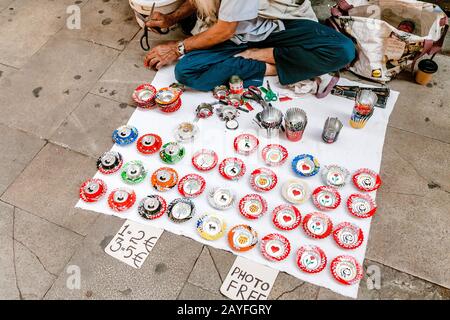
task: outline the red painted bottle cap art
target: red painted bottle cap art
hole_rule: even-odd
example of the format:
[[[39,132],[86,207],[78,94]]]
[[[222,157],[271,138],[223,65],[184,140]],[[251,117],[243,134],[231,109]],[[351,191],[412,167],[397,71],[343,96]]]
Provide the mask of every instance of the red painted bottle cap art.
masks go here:
[[[289,240],[281,234],[274,233],[264,236],[261,240],[261,250],[262,254],[267,260],[275,262],[281,261],[287,258],[291,250],[291,246]]]
[[[364,238],[362,230],[357,225],[347,222],[343,222],[338,224],[335,228],[333,232],[333,237],[335,241],[341,248],[346,249],[355,249],[359,247],[363,242]]]
[[[254,135],[248,134],[241,134],[234,139],[234,148],[236,152],[242,155],[249,155],[258,149],[259,141]]]
[[[212,150],[204,149],[198,151],[193,155],[192,159],[192,163],[195,168],[200,171],[207,171],[211,170],[217,165],[218,161],[218,157],[216,153]]]
[[[134,204],[136,200],[136,195],[134,191],[130,189],[122,188],[115,190],[111,192],[108,198],[108,204],[111,209],[115,211],[120,212],[125,211],[131,208]]]
[[[250,250],[255,247],[258,241],[258,237],[257,233],[254,229],[247,225],[237,225],[232,228],[228,233],[228,241],[231,248],[235,251],[241,252],[245,252]]]
[[[180,179],[180,180],[178,184],[178,189],[181,195],[185,197],[191,198],[196,197],[203,193],[204,190],[206,185],[204,178],[199,175],[195,174],[189,174]]]
[[[340,205],[341,201],[341,197],[338,191],[334,187],[326,186],[320,186],[313,191],[312,196],[313,202],[316,207],[320,210],[326,211],[336,209]]]
[[[288,157],[288,152],[286,148],[281,145],[277,144],[270,144],[266,146],[265,146],[262,151],[262,157],[264,162],[269,166],[279,166],[283,165],[286,161]]]
[[[239,203],[239,210],[242,215],[247,218],[252,220],[257,219],[264,215],[267,211],[268,207],[267,205],[267,201],[258,194],[248,194],[241,199]]]
[[[333,277],[339,282],[345,285],[350,285],[354,284],[362,279],[363,275],[362,267],[356,260],[354,257],[347,255],[341,255],[334,258],[331,262],[330,267]]]
[[[304,245],[306,246],[301,246],[297,252],[296,262],[298,267],[304,272],[312,274],[321,272],[325,267],[327,263],[327,258],[325,253],[320,247],[312,245]]]
[[[246,169],[245,165],[242,160],[233,157],[231,158],[227,158],[222,161],[219,166],[219,171],[221,175],[225,178],[229,180],[237,180],[241,178],[245,173]]]
[[[80,199],[86,202],[95,202],[99,200],[106,193],[107,189],[107,187],[103,180],[99,179],[92,179],[85,181],[81,186],[79,192]]]
[[[287,231],[292,230],[296,228],[300,225],[301,221],[301,216],[300,212],[296,207],[292,205],[288,205],[284,204],[285,205],[280,205],[276,207],[273,211],[272,216],[272,221],[278,229]]]
[[[367,218],[371,217],[376,213],[377,207],[375,202],[370,195],[366,194],[353,194],[348,197],[347,203],[347,207],[350,213],[355,216],[359,218]]]
[[[158,152],[162,146],[162,141],[161,137],[155,134],[145,134],[138,139],[136,146],[138,151],[143,154],[146,155],[152,154]]]
[[[381,185],[381,179],[379,175],[375,172],[371,170],[366,168],[363,168],[358,170],[353,174],[352,179],[353,182],[356,187],[362,191],[370,192],[373,191],[377,190]]]
[[[261,192],[266,192],[272,190],[276,185],[278,180],[276,175],[272,170],[265,168],[260,168],[255,170],[251,173],[250,180],[251,187],[256,191]]]
[[[317,239],[323,239],[327,237],[331,234],[333,226],[330,218],[326,215],[322,213],[318,212],[314,212],[306,215],[303,220],[302,225],[305,232],[309,237]]]

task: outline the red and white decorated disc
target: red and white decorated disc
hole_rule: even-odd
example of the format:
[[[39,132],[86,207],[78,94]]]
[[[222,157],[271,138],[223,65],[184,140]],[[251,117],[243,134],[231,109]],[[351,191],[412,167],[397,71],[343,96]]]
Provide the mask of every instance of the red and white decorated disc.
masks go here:
[[[347,203],[347,207],[350,213],[355,216],[359,218],[367,218],[371,217],[376,213],[377,207],[375,202],[370,195],[366,194],[353,194],[348,197]]]
[[[199,175],[195,174],[189,174],[180,179],[180,180],[178,184],[178,189],[181,195],[185,197],[191,198],[196,197],[203,193],[204,190],[206,185],[204,178]]]
[[[318,209],[323,211],[336,209],[341,203],[341,197],[339,193],[336,188],[328,186],[320,186],[313,191],[312,195],[313,203]]]
[[[286,259],[289,254],[291,250],[291,246],[289,240],[285,237],[280,234],[274,233],[266,235],[262,238],[261,243],[261,251],[263,255],[267,260],[276,262]]]
[[[136,200],[136,195],[134,191],[129,189],[121,188],[122,189],[117,189],[111,192],[108,198],[108,204],[111,209],[118,212],[124,211],[130,209],[134,204]]]
[[[350,285],[354,284],[362,279],[363,275],[362,267],[356,260],[354,257],[347,255],[341,255],[334,258],[331,262],[330,267],[332,275],[336,280],[345,285]]]
[[[253,135],[249,134],[241,134],[234,139],[234,148],[237,153],[244,155],[248,155],[252,153],[257,149],[259,144],[259,140]]]
[[[302,224],[304,230],[307,235],[313,238],[318,239],[322,239],[327,237],[331,234],[333,226],[330,218],[326,215],[322,213],[318,212],[312,212],[314,213],[307,214],[304,218]]]
[[[272,216],[272,220],[275,226],[279,229],[287,231],[292,230],[296,228],[300,225],[301,221],[301,214],[299,210],[295,206],[291,205],[284,204],[276,207],[273,211]]]
[[[357,225],[347,222],[343,222],[338,224],[335,228],[333,232],[333,237],[336,243],[341,247],[345,249],[354,249],[359,247],[363,242],[364,238],[362,230]]]
[[[269,166],[279,166],[283,165],[286,161],[288,157],[288,153],[287,149],[283,146],[278,144],[270,144],[266,146],[265,146],[262,151],[262,157],[265,163]]]
[[[320,247],[312,245],[306,245],[299,248],[297,252],[297,259],[296,257],[297,266],[303,271],[307,273],[312,273],[310,274],[318,273],[324,269],[327,263],[327,258],[325,253]]]
[[[219,166],[219,171],[221,175],[225,178],[229,180],[237,180],[241,178],[245,173],[246,172],[246,168],[244,162],[237,158],[233,157],[231,158],[227,158],[222,161]]]
[[[264,192],[272,190],[276,185],[278,180],[276,175],[272,170],[265,168],[261,168],[254,170],[251,174],[250,179],[250,183],[252,187],[255,191]]]
[[[242,215],[247,218],[252,220],[257,219],[264,215],[267,211],[268,207],[267,202],[264,198],[257,194],[248,194],[241,199],[239,203],[239,210]]]
[[[207,171],[211,170],[217,165],[218,161],[218,157],[216,153],[212,150],[204,149],[198,151],[193,155],[192,159],[192,163],[195,168],[200,171]]]
[[[136,145],[139,152],[146,155],[152,154],[158,152],[162,145],[162,141],[161,137],[155,134],[145,134],[139,138]]]
[[[359,190],[369,192],[377,190],[381,185],[381,179],[379,175],[375,172],[371,170],[366,168],[363,168],[358,170],[353,174],[352,179],[352,180],[354,184]]]
[[[80,199],[81,199],[86,202],[95,202],[99,200],[106,192],[107,191],[107,187],[103,180],[99,179],[92,179],[85,181],[81,186],[79,192]]]

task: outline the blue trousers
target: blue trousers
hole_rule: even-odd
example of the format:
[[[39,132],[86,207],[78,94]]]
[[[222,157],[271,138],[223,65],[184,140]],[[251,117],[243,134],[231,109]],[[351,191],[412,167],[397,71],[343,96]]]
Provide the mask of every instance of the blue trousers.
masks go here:
[[[352,61],[355,57],[355,46],[351,40],[333,29],[314,21],[308,20],[284,20],[286,30],[272,33],[266,40],[259,42],[251,42],[238,45],[229,40],[209,49],[191,51],[179,60],[175,68],[175,74],[177,81],[191,88],[202,91],[208,91],[221,84],[226,84],[232,75],[239,75],[244,81],[244,86],[254,85],[258,86],[262,85],[266,67],[264,62],[233,56],[250,48],[266,48],[273,47],[277,71],[280,83],[284,85],[291,84],[341,69]]]

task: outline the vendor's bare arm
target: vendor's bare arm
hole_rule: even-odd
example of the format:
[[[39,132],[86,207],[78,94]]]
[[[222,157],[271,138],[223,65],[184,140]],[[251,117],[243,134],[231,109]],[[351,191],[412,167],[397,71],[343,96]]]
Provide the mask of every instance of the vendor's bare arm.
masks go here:
[[[207,49],[232,38],[234,36],[235,32],[238,22],[229,22],[218,20],[217,23],[207,30],[194,36],[188,38],[184,40],[185,51],[188,52],[195,50],[203,49]]]
[[[146,26],[150,28],[158,27],[161,28],[168,28],[172,26],[183,19],[188,17],[194,13],[196,9],[190,0],[185,0],[184,2],[177,10],[170,14],[163,14],[159,12],[155,11],[151,16],[148,22],[146,22]]]

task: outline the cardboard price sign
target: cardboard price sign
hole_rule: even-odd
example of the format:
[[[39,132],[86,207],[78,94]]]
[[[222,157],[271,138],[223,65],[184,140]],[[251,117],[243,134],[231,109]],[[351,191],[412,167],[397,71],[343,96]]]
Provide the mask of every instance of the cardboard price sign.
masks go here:
[[[254,262],[239,256],[238,256],[235,261],[222,285],[220,289],[221,293],[233,300],[267,300],[278,274],[278,271],[263,265]]]
[[[118,232],[106,247],[105,252],[115,258],[137,269],[141,268],[147,257],[163,232],[163,229],[157,228],[147,225],[143,225],[133,221],[127,220],[122,226]]]

